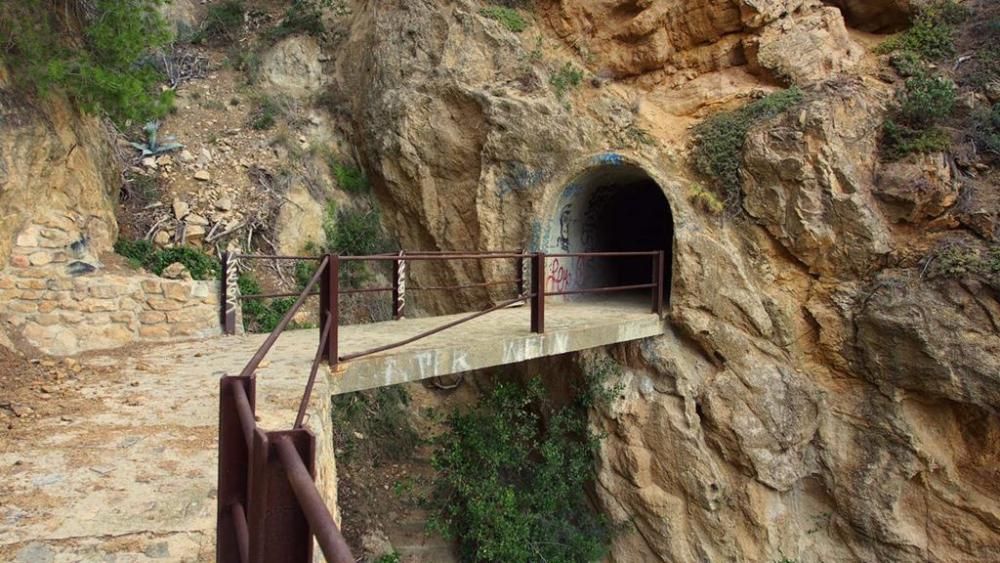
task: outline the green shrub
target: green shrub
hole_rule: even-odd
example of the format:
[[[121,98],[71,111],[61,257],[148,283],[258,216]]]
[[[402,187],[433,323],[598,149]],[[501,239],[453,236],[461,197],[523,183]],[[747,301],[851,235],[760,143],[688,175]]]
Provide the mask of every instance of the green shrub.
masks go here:
[[[362,169],[347,163],[343,163],[330,156],[327,160],[331,173],[341,189],[347,192],[357,194],[369,192],[369,183]]]
[[[521,14],[516,10],[511,8],[500,6],[491,6],[480,10],[481,15],[498,22],[510,31],[516,33],[523,31],[527,28],[528,24]]]
[[[932,252],[927,259],[926,268],[931,278],[943,277],[948,278],[958,278],[972,275],[979,276],[995,280],[1000,276],[1000,245],[995,245],[985,248],[980,248],[964,242],[950,242],[941,245]]]
[[[382,555],[375,560],[375,563],[402,563],[401,555],[397,552],[393,551],[393,552]]]
[[[955,27],[968,16],[968,10],[952,0],[939,0],[920,8],[911,28],[880,45],[876,52],[885,54],[897,51],[910,51],[929,61],[942,59],[954,55],[955,51],[954,39]]]
[[[286,298],[263,299],[245,299],[241,300],[244,329],[249,333],[268,333],[274,330],[296,301],[296,297],[284,297]],[[241,295],[258,295],[264,292],[254,276],[245,273],[240,275],[238,279],[238,286]]]
[[[403,386],[389,386],[367,391],[332,396],[332,415],[337,447],[347,458],[357,456],[377,466],[386,461],[397,461],[409,457],[420,442],[420,438],[410,421],[409,405],[411,399]]]
[[[933,127],[924,129],[914,128],[899,124],[890,119],[885,122],[883,129],[883,139],[882,154],[885,159],[892,161],[899,160],[910,154],[916,154],[940,152],[948,149],[951,144],[950,138],[943,130]]]
[[[266,130],[272,128],[276,123],[278,118],[282,112],[282,108],[273,98],[265,96],[257,100],[257,105],[250,117],[250,127],[255,130]]]
[[[976,113],[973,118],[974,122],[972,137],[978,148],[982,151],[990,153],[995,156],[1000,156],[1000,102],[993,105],[990,111],[981,111]]]
[[[200,280],[214,279],[219,277],[221,267],[218,260],[193,247],[183,246],[159,249],[149,241],[145,240],[130,241],[125,239],[120,239],[113,245],[116,253],[126,258],[133,267],[146,269],[160,276],[169,265],[178,262],[185,266],[190,273],[193,279]]]
[[[742,162],[742,153],[747,134],[753,125],[763,120],[768,119],[783,113],[802,99],[802,93],[796,87],[771,94],[740,109],[714,115],[695,127],[693,146],[693,165],[697,171],[712,180],[712,187],[721,197],[729,210],[734,211],[741,205],[742,184],[739,173]]]
[[[543,418],[538,409],[547,408],[541,383],[536,378],[525,387],[502,382],[469,412],[452,414],[447,421],[448,432],[439,437],[432,464],[440,473],[431,502],[436,517],[431,526],[445,534],[458,538],[463,561],[519,563],[543,561],[568,563],[599,560],[605,555],[610,538],[609,525],[589,508],[584,488],[594,475],[593,457],[599,439],[589,430],[585,410],[571,406],[555,410]]]
[[[54,91],[67,93],[85,112],[106,115],[121,125],[162,117],[171,109],[173,101],[173,91],[159,92],[157,86],[164,76],[154,67],[150,54],[170,40],[170,33],[158,10],[164,0],[99,0],[65,9],[47,0],[19,0],[0,3],[0,59],[9,66],[18,87],[42,95]],[[82,30],[82,42],[73,42],[77,30]]]
[[[951,115],[954,109],[956,101],[956,89],[954,83],[945,78],[922,75],[918,75],[907,80],[903,100],[899,112],[899,116],[907,125],[917,128],[925,128]]]
[[[921,73],[906,80],[906,87],[902,93],[902,100],[892,116],[884,123],[882,148],[883,156],[890,160],[897,160],[910,154],[935,152],[946,150],[950,145],[950,137],[937,126],[954,112],[956,100],[956,87],[950,80]]]
[[[322,15],[318,6],[307,0],[294,0],[292,4],[287,10],[279,25],[266,33],[266,37],[273,42],[295,34],[308,34],[316,36],[322,35],[325,30],[322,20]]]
[[[570,89],[578,87],[581,83],[583,78],[583,71],[577,68],[569,62],[567,62],[550,76],[550,85],[554,88],[557,98],[561,100]]]
[[[926,72],[926,66],[920,56],[911,51],[901,51],[893,54],[890,60],[890,64],[902,77],[909,77],[921,75]]]
[[[245,1],[241,0],[225,0],[220,3],[210,5],[200,31],[194,38],[195,43],[208,40],[221,41],[232,41],[236,38],[244,23],[246,11]]]

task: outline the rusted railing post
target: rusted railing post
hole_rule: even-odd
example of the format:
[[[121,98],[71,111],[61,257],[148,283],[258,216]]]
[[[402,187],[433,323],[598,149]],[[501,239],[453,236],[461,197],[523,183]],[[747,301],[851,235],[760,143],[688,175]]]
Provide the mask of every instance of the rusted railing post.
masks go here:
[[[218,493],[217,514],[217,563],[242,563],[241,554],[247,548],[242,543],[242,533],[246,528],[246,523],[238,521],[237,515],[242,512],[248,504],[247,492],[249,476],[249,461],[250,451],[244,432],[235,395],[235,387],[240,386],[244,390],[252,411],[255,405],[255,380],[254,376],[234,377],[221,377],[220,386],[219,430],[219,457],[217,489]]]
[[[230,251],[223,253],[221,264],[221,289],[220,303],[221,309],[221,323],[225,335],[236,335],[236,312],[238,305],[238,270],[235,257]]]
[[[652,303],[652,312],[662,316],[664,307],[664,291],[665,255],[664,251],[659,251],[653,258],[653,269],[654,283]]]
[[[528,267],[528,261],[526,260],[524,255],[526,251],[522,248],[519,253],[523,254],[517,259],[516,266],[517,272],[516,276],[517,290],[517,294],[520,298],[526,295],[526,281],[529,276],[527,269]]]
[[[393,302],[393,315],[396,320],[401,320],[405,318],[405,298],[406,286],[407,264],[404,259],[405,251],[400,251],[397,259],[392,262],[393,268],[392,274],[393,282],[392,292]]]
[[[327,318],[332,316],[330,328],[326,333],[326,340],[320,342],[323,352],[322,356],[331,367],[335,367],[339,361],[338,338],[339,312],[339,286],[340,256],[329,253],[326,268],[321,279],[320,290],[320,327],[326,327]],[[320,330],[320,336],[322,340],[324,331]]]
[[[544,253],[539,252],[532,255],[531,288],[532,292],[531,305],[531,331],[534,333],[544,333],[545,280],[545,267],[546,261]]]
[[[315,475],[315,438],[307,429],[265,432],[257,427],[254,436],[251,469],[251,485],[248,514],[250,563],[298,563],[312,561],[313,544],[309,524],[297,499],[275,448],[275,441],[285,438],[290,439],[307,467],[311,475]]]

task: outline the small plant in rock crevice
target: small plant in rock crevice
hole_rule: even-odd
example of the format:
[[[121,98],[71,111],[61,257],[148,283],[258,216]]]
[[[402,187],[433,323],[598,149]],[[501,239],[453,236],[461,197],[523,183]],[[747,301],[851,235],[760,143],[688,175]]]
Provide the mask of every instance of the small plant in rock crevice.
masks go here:
[[[490,6],[480,10],[480,14],[485,17],[496,21],[511,32],[519,33],[527,29],[528,23],[520,12],[512,8],[501,6]]]
[[[558,99],[562,100],[571,89],[578,87],[581,83],[584,75],[582,70],[575,67],[572,63],[567,62],[553,72],[550,78],[550,83],[554,90]]]

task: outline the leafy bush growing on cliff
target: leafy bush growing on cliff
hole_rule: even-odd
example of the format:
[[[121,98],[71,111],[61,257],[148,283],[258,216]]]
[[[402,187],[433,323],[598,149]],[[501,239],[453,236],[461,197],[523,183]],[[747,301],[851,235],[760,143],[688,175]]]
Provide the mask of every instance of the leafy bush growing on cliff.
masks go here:
[[[218,260],[193,247],[186,246],[158,249],[152,242],[145,240],[135,240],[119,239],[114,246],[115,252],[127,259],[133,267],[145,269],[160,276],[166,268],[175,262],[184,265],[195,280],[215,279],[219,276],[221,268]]]
[[[952,0],[937,0],[920,8],[910,28],[880,45],[877,51],[884,54],[896,51],[912,52],[927,60],[938,60],[953,55],[955,51],[955,27],[968,17],[968,9]]]
[[[584,489],[595,475],[593,456],[600,439],[588,428],[587,407],[605,401],[620,388],[605,388],[603,379],[617,372],[597,367],[577,389],[576,403],[556,409],[545,400],[545,391],[539,379],[534,379],[524,386],[508,382],[500,383],[469,411],[452,413],[447,422],[449,430],[438,438],[433,464],[440,473],[430,504],[436,512],[432,527],[458,539],[464,561],[519,563],[542,561],[565,562],[598,561],[606,552],[611,534],[609,524],[589,507]]]
[[[207,14],[199,32],[193,37],[193,42],[217,41],[226,42],[235,40],[238,32],[243,27],[246,11],[244,0],[225,0],[220,3],[209,5]]]
[[[173,91],[158,92],[157,85],[163,78],[148,55],[171,39],[170,34],[158,8],[164,0],[100,0],[73,3],[68,6],[48,0],[18,0],[0,3],[0,59],[10,67],[17,85],[42,96],[53,91],[66,93],[87,113],[106,114],[120,124],[162,117],[172,107]],[[77,44],[71,39],[79,34],[82,38]]]
[[[480,14],[485,17],[494,20],[498,22],[511,32],[519,33],[527,29],[528,23],[520,13],[514,9],[502,6],[492,6],[480,9]]]
[[[278,41],[291,35],[304,34],[319,36],[324,33],[325,27],[322,22],[322,14],[318,5],[308,0],[294,0],[292,4],[286,11],[279,25],[266,33],[265,37],[272,41]]]
[[[910,154],[932,152],[946,150],[950,144],[950,138],[937,126],[953,113],[956,101],[956,88],[953,82],[947,79],[921,73],[908,79],[898,107],[891,117],[885,121],[883,132],[883,155],[890,160],[897,160]]]
[[[340,188],[346,192],[354,194],[359,194],[368,192],[370,188],[368,181],[363,170],[358,167],[351,164],[339,161],[330,154],[327,159],[327,163],[331,173]]]
[[[786,111],[802,99],[802,93],[796,87],[768,95],[739,109],[714,115],[695,127],[694,131],[692,156],[695,169],[712,181],[712,187],[722,199],[727,210],[734,212],[738,210],[742,201],[742,183],[739,173],[742,163],[742,152],[746,137],[752,126],[760,121],[774,117]]]

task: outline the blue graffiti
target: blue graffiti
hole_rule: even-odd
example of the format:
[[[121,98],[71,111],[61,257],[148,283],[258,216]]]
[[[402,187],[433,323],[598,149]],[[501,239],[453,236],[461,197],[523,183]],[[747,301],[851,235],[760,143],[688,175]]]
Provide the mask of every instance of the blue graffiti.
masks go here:
[[[522,163],[516,162],[511,165],[511,169],[509,173],[497,181],[497,189],[498,195],[502,197],[510,193],[525,191],[543,182],[547,179],[548,175],[546,171],[542,169],[536,170],[531,170]]]
[[[605,153],[594,157],[594,163],[598,165],[620,166],[625,164],[625,157],[616,153]]]

